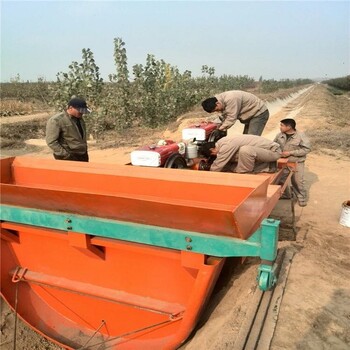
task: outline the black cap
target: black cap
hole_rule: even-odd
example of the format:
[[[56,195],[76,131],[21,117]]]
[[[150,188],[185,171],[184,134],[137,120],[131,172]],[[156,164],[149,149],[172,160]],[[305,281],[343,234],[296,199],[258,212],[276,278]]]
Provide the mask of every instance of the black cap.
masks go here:
[[[69,108],[70,106],[78,110],[79,110],[79,112],[83,114],[90,113],[91,111],[88,107],[86,102],[84,99],[80,98],[73,98],[69,101],[68,106]]]

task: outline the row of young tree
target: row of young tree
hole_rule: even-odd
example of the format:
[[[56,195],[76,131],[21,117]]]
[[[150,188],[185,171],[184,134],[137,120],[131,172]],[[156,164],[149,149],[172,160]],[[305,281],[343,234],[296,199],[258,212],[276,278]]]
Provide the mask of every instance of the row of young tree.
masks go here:
[[[190,71],[180,72],[178,68],[167,63],[163,60],[157,60],[154,55],[147,55],[146,64],[137,64],[132,67],[132,77],[129,72],[125,44],[121,38],[114,38],[114,58],[116,73],[108,75],[109,80],[105,82],[102,78],[91,49],[82,49],[82,63],[72,62],[69,66],[69,72],[61,72],[57,74],[57,81],[52,83],[39,79],[37,83],[21,83],[19,75],[9,83],[2,83],[2,97],[10,97],[23,100],[35,98],[53,106],[59,110],[63,109],[72,96],[80,96],[85,98],[94,112],[89,116],[90,129],[95,137],[107,129],[122,130],[137,125],[155,127],[169,122],[179,115],[188,111],[205,98],[209,97],[216,93],[233,89],[245,90],[259,86],[259,92],[266,93],[280,89],[312,83],[310,79],[286,80],[279,81],[259,79],[259,83],[249,76],[238,76],[224,75],[216,78],[214,67],[202,66],[202,76],[193,78]]]
[[[349,76],[339,78],[331,79],[324,81],[323,82],[337,89],[345,90],[346,91],[350,91],[350,75],[347,75]]]

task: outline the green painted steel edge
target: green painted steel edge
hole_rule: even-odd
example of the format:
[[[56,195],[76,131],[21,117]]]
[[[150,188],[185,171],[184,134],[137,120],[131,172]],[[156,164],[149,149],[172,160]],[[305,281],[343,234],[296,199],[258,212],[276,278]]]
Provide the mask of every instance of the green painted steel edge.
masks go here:
[[[261,250],[260,255],[261,259],[265,260],[274,261],[277,255],[278,239],[278,231],[280,222],[281,221],[269,218],[264,220],[263,220],[261,225],[263,234],[261,237]]]
[[[0,205],[0,220],[5,221],[45,228],[49,228],[66,232],[69,231],[96,236],[109,238],[167,248],[179,250],[186,250],[213,256],[222,257],[230,257],[259,256],[263,255],[264,259],[273,261],[277,253],[277,246],[271,243],[277,242],[279,221],[268,219],[263,220],[261,227],[246,240],[209,234],[173,229],[101,218],[84,216],[74,214],[42,210],[6,205]]]

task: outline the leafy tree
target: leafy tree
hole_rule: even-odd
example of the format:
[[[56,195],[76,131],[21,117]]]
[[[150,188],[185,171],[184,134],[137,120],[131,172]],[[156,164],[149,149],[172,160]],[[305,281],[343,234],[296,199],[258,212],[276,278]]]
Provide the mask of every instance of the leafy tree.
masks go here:
[[[56,83],[52,88],[52,104],[59,109],[64,108],[69,100],[74,96],[79,96],[85,98],[88,103],[93,109],[97,106],[102,90],[103,84],[103,80],[100,76],[99,68],[96,64],[91,49],[82,49],[82,63],[72,62],[69,66],[69,72],[60,72],[56,75],[57,79]]]
[[[110,82],[106,87],[104,99],[101,102],[100,116],[106,120],[113,129],[122,130],[131,127],[133,122],[134,116],[130,107],[130,89],[129,72],[127,66],[127,56],[125,46],[125,42],[120,38],[114,38],[114,60],[116,68],[116,73],[108,75]]]
[[[89,49],[82,49],[82,62],[80,63],[73,61],[69,66],[69,72],[60,72],[56,75],[57,81],[51,88],[51,104],[55,107],[60,110],[64,109],[67,105],[68,101],[73,97],[80,97],[84,98],[89,106],[93,111],[87,120],[90,131],[96,138],[100,130],[101,126],[99,115],[96,110],[98,108],[103,88],[103,80],[100,76],[99,67],[96,65],[92,51]]]
[[[258,83],[252,78],[246,75],[242,76],[235,76],[229,75],[215,76],[215,68],[205,65],[201,67],[202,76],[193,78],[190,71],[180,72],[178,68],[148,53],[145,64],[135,64],[132,68],[132,77],[129,76],[127,54],[124,41],[120,38],[114,38],[114,54],[115,72],[109,75],[109,82],[104,82],[100,75],[99,68],[96,64],[91,49],[82,49],[82,63],[72,62],[68,67],[68,72],[59,72],[55,83],[48,83],[43,79],[38,80],[35,86],[41,90],[40,99],[48,101],[47,95],[50,87],[51,102],[56,108],[63,109],[73,96],[79,96],[86,99],[93,112],[87,119],[89,129],[95,137],[103,139],[104,132],[111,129],[121,131],[136,126],[156,127],[174,120],[178,115],[187,112],[205,98],[212,96],[217,93],[229,90],[245,90],[258,87],[260,92],[271,92],[281,88],[287,88],[310,83],[312,81],[306,79],[292,80],[286,79],[279,81],[273,79],[264,81],[261,75]],[[33,84],[20,82],[20,78],[18,74],[9,85],[15,86],[18,92],[6,90],[6,94],[16,94],[17,99],[24,99],[37,93],[31,88]],[[2,88],[7,85],[1,84]]]

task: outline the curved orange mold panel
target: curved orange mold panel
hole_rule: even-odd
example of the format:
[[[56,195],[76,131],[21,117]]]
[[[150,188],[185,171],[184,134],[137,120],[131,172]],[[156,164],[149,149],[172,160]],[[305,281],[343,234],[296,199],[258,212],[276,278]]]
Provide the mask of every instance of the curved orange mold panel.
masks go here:
[[[93,245],[103,252],[103,258],[71,244],[68,235],[54,230],[39,229],[24,225],[4,223],[1,229],[10,232],[1,245],[1,292],[6,301],[14,308],[16,287],[18,290],[18,315],[37,331],[60,345],[74,349],[84,346],[88,341],[88,348],[98,348],[97,344],[105,344],[106,348],[129,349],[175,349],[186,339],[194,327],[221,270],[224,260],[219,258],[208,258],[201,254],[178,251],[103,238],[93,238]],[[11,234],[15,237],[11,241]]]

